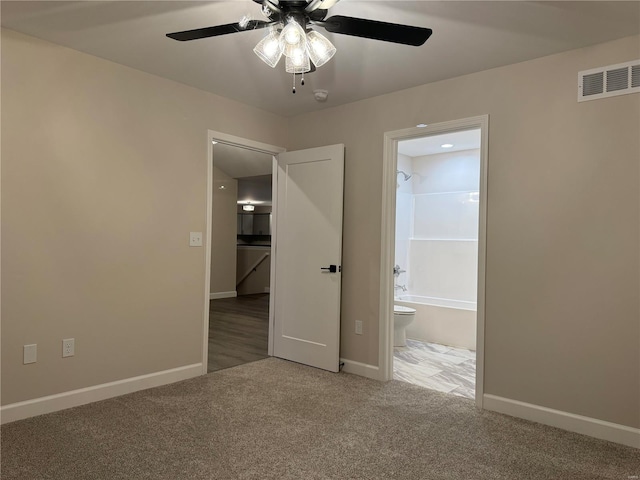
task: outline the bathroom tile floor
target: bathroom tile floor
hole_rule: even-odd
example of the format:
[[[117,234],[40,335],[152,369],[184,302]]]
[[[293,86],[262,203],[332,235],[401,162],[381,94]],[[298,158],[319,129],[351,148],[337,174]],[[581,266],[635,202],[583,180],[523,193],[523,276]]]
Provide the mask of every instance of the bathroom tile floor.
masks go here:
[[[407,339],[407,347],[394,347],[394,379],[442,392],[473,399],[475,398],[475,386],[476,352],[465,349]]]

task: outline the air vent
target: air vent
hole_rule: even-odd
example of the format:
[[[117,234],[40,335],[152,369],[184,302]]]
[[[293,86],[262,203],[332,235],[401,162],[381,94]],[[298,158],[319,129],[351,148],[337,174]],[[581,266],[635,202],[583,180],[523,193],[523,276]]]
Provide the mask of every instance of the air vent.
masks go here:
[[[579,72],[578,77],[578,102],[597,99],[620,95],[640,92],[640,60],[633,61]]]
[[[620,68],[612,70],[608,70],[606,73],[607,85],[607,92],[617,91],[627,89],[629,84],[629,67],[625,68]]]
[[[587,96],[601,94],[604,92],[604,72],[599,72],[591,74],[585,75],[583,78],[583,96]]]
[[[635,65],[631,67],[632,73],[631,88],[636,88],[640,87],[640,65]]]

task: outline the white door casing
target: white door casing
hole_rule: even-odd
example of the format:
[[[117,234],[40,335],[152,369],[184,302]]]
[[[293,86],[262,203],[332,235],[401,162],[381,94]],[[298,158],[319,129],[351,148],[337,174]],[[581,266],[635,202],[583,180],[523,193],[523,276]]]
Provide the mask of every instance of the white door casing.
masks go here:
[[[457,131],[479,128],[481,132],[479,206],[478,257],[477,319],[476,350],[476,406],[482,409],[484,392],[484,349],[485,327],[485,290],[487,198],[488,133],[489,125],[489,115],[474,117],[428,125],[424,128],[416,127],[384,133],[383,178],[382,195],[380,287],[379,347],[379,380],[386,381],[393,379],[393,320],[394,286],[393,268],[395,245],[395,226],[397,167],[397,149],[398,141]]]
[[[339,371],[339,358],[343,200],[344,164],[344,144],[278,154],[277,197],[277,216],[276,220],[277,238],[275,261],[275,323],[273,355],[282,358],[334,372]],[[335,265],[336,272],[321,269]]]

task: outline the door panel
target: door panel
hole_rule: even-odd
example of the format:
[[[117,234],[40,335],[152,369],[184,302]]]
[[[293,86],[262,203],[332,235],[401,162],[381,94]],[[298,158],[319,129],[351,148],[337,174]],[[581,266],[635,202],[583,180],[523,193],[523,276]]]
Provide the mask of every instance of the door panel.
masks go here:
[[[278,157],[276,276],[274,355],[279,357],[336,372],[339,366],[339,346],[341,275],[340,269],[334,273],[321,268],[341,264],[343,195],[344,145],[336,145],[300,151],[282,153]]]

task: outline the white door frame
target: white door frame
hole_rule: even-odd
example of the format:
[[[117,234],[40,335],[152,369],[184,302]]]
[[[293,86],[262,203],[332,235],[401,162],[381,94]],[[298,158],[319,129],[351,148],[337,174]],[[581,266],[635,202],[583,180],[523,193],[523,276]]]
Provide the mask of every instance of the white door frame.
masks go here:
[[[208,130],[207,137],[207,169],[206,224],[205,275],[204,308],[203,319],[202,366],[202,375],[207,374],[208,364],[209,307],[210,303],[211,249],[212,223],[213,179],[213,141],[229,145],[273,155],[272,171],[273,175],[272,184],[272,191],[276,193],[277,177],[277,164],[276,155],[285,151],[285,148],[259,142],[216,131]],[[271,253],[270,257],[271,265],[269,319],[269,331],[268,354],[272,356],[273,348],[274,317],[273,310],[275,295],[275,282],[276,232],[275,228],[276,210],[276,202],[272,202],[272,218]]]
[[[393,313],[394,293],[393,272],[395,245],[397,162],[398,141],[477,128],[481,130],[479,203],[478,264],[476,367],[476,392],[475,397],[476,405],[481,409],[483,404],[484,378],[485,297],[486,243],[488,140],[489,115],[444,122],[423,127],[416,127],[384,133],[383,176],[382,195],[380,289],[379,347],[380,379],[384,381],[393,379]]]

